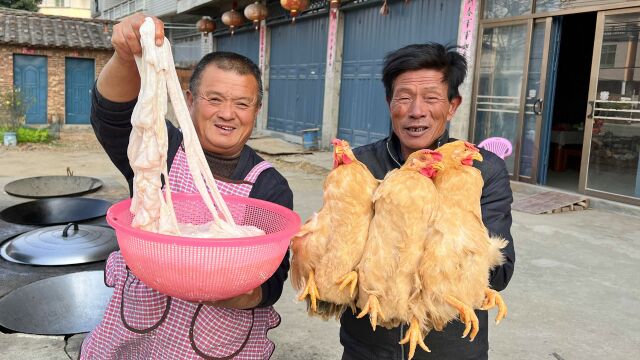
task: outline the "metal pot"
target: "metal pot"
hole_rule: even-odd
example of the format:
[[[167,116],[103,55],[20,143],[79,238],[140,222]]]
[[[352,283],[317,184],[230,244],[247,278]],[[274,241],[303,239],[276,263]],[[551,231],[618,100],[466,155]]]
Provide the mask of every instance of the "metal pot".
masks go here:
[[[107,201],[99,199],[83,198],[54,198],[31,201],[15,205],[5,209],[0,212],[0,219],[11,223],[27,225],[37,225],[42,226],[75,223],[97,218],[105,215],[111,203]]]

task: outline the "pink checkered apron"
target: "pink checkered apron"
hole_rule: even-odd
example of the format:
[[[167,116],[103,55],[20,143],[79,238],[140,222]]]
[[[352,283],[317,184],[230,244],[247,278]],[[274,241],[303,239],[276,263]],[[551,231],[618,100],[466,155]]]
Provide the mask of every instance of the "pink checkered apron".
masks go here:
[[[267,331],[279,325],[280,317],[273,307],[244,310],[221,308],[192,303],[164,295],[148,287],[130,273],[121,254],[118,250],[109,256],[105,270],[105,283],[114,288],[114,293],[108,305],[101,323],[89,334],[82,344],[80,359],[155,359],[159,360],[180,359],[269,359],[274,349],[274,344],[267,337]],[[169,181],[172,190],[178,192],[197,192],[187,165],[186,155],[181,147],[175,157],[169,173]],[[255,166],[242,181],[231,183],[216,180],[220,193],[227,195],[248,196],[255,181],[262,171],[272,166],[264,160]]]

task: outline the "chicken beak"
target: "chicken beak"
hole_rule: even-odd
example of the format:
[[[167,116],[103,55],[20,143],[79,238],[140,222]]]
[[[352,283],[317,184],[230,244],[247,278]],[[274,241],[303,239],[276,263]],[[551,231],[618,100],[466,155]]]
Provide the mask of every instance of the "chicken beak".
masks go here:
[[[439,161],[434,163],[430,166],[434,169],[438,171],[442,171],[444,170],[444,166],[443,162]]]
[[[471,158],[474,160],[482,162],[483,160],[483,158],[481,154],[479,153],[481,152],[474,152]]]

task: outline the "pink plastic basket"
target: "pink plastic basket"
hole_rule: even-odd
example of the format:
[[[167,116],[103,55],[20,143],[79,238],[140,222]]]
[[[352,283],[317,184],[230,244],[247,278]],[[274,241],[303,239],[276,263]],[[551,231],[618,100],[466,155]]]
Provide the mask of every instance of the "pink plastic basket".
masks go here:
[[[198,302],[225,299],[245,293],[265,282],[276,270],[284,257],[292,237],[300,229],[300,218],[296,213],[282,206],[261,200],[236,196],[223,196],[236,223],[240,225],[253,225],[265,231],[266,235],[243,238],[207,239],[172,236],[153,233],[130,227],[133,216],[129,211],[131,199],[116,203],[107,211],[107,221],[115,229],[121,252],[130,270],[143,282],[157,291],[184,300]],[[199,194],[172,193],[175,212],[179,222],[185,223],[202,224],[212,220],[212,216]]]

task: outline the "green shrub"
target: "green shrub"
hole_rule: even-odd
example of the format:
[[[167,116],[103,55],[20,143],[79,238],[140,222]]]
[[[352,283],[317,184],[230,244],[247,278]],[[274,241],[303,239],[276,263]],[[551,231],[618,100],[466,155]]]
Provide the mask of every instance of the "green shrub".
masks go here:
[[[42,143],[50,141],[49,133],[48,129],[37,129],[25,127],[20,127],[16,133],[18,143]],[[5,128],[0,128],[0,138],[2,138],[4,134],[9,129]]]

